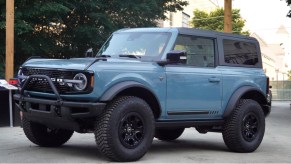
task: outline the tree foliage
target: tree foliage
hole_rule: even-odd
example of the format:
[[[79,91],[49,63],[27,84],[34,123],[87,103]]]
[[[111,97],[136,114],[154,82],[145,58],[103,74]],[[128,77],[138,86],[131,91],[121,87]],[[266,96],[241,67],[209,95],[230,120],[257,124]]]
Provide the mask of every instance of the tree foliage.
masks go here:
[[[30,56],[34,55],[46,57],[62,58],[83,56],[84,52],[89,48],[98,49],[108,36],[114,31],[121,28],[146,27],[157,25],[157,20],[166,19],[165,12],[169,11],[172,12],[183,9],[187,2],[183,0],[96,0],[15,0],[15,65],[21,63]],[[0,56],[4,57],[5,51],[5,7],[6,0],[0,0]]]
[[[222,32],[224,29],[224,10],[223,8],[219,8],[215,10],[208,13],[202,10],[199,10],[197,9],[193,11],[194,15],[194,16],[191,22],[192,26],[198,28],[210,30],[213,30]],[[239,9],[233,9],[232,12],[232,25],[233,33],[245,35],[249,35],[249,32],[247,31],[243,31],[243,26],[244,28],[245,24],[246,21],[241,17]]]

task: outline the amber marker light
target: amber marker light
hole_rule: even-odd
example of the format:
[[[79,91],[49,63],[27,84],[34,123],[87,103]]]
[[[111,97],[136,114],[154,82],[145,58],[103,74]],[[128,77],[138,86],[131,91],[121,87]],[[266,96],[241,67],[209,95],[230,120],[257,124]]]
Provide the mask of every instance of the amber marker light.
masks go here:
[[[94,86],[94,76],[91,76],[91,78],[90,85],[92,89]]]

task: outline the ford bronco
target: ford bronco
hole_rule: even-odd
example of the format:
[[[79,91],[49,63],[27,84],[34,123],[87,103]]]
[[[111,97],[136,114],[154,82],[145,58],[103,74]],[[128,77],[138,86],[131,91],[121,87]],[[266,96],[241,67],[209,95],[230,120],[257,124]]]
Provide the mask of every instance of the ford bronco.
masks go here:
[[[24,133],[30,141],[37,145],[47,147],[54,147],[61,146],[69,140],[74,132],[83,133],[94,133],[98,151],[110,159],[116,161],[134,161],[143,157],[150,147],[154,137],[163,141],[169,141],[177,139],[183,133],[184,129],[194,127],[199,133],[216,132],[221,132],[226,146],[233,152],[252,152],[256,150],[263,139],[265,128],[265,117],[269,114],[271,109],[266,97],[269,91],[268,77],[264,74],[259,44],[257,40],[250,37],[190,28],[134,28],[132,29],[122,29],[113,33],[100,49],[96,57],[86,58],[56,59],[30,58],[19,69],[18,78],[21,84],[19,93],[14,95],[15,103],[23,114],[22,123]]]

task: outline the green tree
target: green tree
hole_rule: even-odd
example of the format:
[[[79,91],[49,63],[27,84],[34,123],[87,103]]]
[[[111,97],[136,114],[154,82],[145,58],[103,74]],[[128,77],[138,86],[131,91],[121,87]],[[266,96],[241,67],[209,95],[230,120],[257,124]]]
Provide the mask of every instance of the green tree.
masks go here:
[[[208,13],[204,11],[200,10],[197,9],[193,11],[194,15],[194,16],[191,22],[192,26],[198,28],[210,30],[220,31],[221,33],[224,29],[224,10],[223,8],[219,8],[215,10]],[[233,9],[232,12],[232,23],[233,33],[245,35],[249,35],[249,32],[247,31],[243,31],[243,26],[244,28],[245,24],[246,21],[241,17],[239,9]]]
[[[110,34],[114,31],[121,28],[145,27],[156,26],[159,19],[166,19],[165,12],[172,12],[183,9],[187,2],[183,0],[95,0],[15,0],[15,65],[19,65],[30,56],[35,55],[45,57],[62,58],[82,56],[87,49],[92,47],[96,51]],[[6,0],[0,0],[0,57],[5,58],[5,7]],[[5,64],[1,63],[0,66]]]

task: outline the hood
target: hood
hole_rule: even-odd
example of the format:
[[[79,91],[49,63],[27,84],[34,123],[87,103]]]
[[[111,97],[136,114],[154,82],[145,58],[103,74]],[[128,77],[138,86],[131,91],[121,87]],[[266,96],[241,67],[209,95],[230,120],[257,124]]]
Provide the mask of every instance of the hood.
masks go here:
[[[82,58],[62,59],[44,59],[38,58],[36,59],[32,59],[25,62],[22,66],[27,67],[49,68],[66,69],[70,69],[83,70],[89,67],[96,62],[97,62],[100,60],[106,61],[109,62],[141,62],[138,60],[127,59],[113,58],[106,58],[108,59],[102,58]]]
[[[90,64],[96,60],[96,58],[81,58],[63,59],[43,59],[39,58],[37,59],[32,59],[25,62],[22,66],[27,67],[34,67],[45,68],[49,68],[68,69],[72,69],[83,70],[87,67],[91,65]]]

